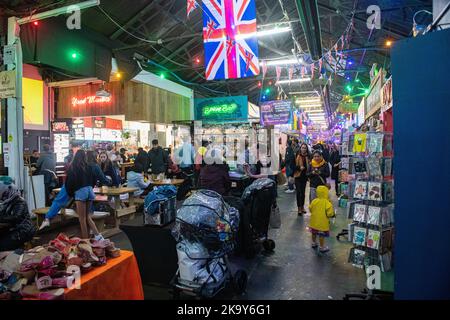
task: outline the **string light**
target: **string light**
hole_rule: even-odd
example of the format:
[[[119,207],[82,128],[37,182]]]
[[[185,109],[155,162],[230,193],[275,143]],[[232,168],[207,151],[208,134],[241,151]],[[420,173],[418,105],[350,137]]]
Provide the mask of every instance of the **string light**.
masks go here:
[[[385,43],[385,44],[387,47],[391,47],[392,45],[392,41],[391,40],[387,40]]]

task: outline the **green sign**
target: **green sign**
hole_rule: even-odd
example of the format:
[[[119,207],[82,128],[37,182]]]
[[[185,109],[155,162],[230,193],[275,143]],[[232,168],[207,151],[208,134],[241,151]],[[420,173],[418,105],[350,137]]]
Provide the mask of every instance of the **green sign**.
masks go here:
[[[202,112],[203,117],[208,117],[212,114],[221,115],[225,115],[235,113],[238,107],[237,104],[233,103],[231,104],[215,105],[207,106],[203,107]]]
[[[248,117],[248,101],[246,96],[228,96],[230,97],[207,98],[195,99],[194,102],[195,120],[200,120],[210,122],[234,122],[247,121]]]

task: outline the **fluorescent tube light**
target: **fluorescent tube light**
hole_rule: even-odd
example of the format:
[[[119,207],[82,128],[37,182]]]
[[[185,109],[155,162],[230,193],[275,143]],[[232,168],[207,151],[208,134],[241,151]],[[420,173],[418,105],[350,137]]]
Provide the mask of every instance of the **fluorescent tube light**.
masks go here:
[[[294,83],[307,82],[311,80],[311,78],[310,77],[306,77],[304,78],[300,78],[289,80],[281,80],[276,82],[276,84],[283,84]]]
[[[53,17],[58,16],[64,14],[70,13],[70,10],[68,13],[68,8],[76,6],[78,10],[79,9],[82,10],[88,8],[100,5],[100,0],[88,0],[90,1],[86,1],[79,3],[75,3],[69,6],[67,6],[51,10],[36,14],[23,18],[17,20],[17,23],[20,25]]]

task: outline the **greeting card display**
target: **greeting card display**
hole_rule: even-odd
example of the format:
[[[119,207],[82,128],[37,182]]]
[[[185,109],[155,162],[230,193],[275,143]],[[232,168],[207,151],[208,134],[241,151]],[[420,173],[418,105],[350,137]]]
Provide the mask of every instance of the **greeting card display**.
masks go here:
[[[356,133],[354,136],[353,148],[353,152],[356,153],[362,153],[366,151],[367,134],[365,133]]]
[[[356,226],[355,225],[354,232],[354,237],[353,242],[355,245],[364,246],[365,246],[366,242],[366,234],[367,229]]]
[[[388,251],[392,248],[392,244],[393,230],[391,229],[386,229],[388,230],[384,230],[381,234],[381,242],[382,246],[381,251],[384,252]]]
[[[349,158],[342,158],[341,161],[341,168],[344,169],[349,170]]]
[[[369,157],[367,160],[368,171],[369,171],[370,176],[376,177],[377,176],[381,176],[382,174],[380,164],[380,159],[376,157]]]
[[[353,165],[355,173],[366,173],[367,171],[366,163],[365,159],[354,159]]]
[[[384,272],[390,271],[392,267],[392,254],[391,252],[387,252],[381,255],[380,256],[381,271]]]
[[[394,200],[393,182],[389,181],[383,183],[383,199],[388,202],[393,202]]]
[[[368,185],[368,198],[369,200],[378,201],[382,201],[382,192],[381,188],[382,184],[379,182],[369,182]]]
[[[352,248],[350,253],[349,262],[351,263],[355,266],[360,268],[364,267],[365,258],[366,256],[366,252],[362,250],[356,248]]]
[[[354,207],[353,221],[361,222],[365,223],[366,221],[366,216],[367,206],[363,204],[355,204]]]
[[[383,158],[383,176],[388,177],[392,175],[392,158],[386,157],[388,158]]]
[[[357,224],[356,222],[351,222],[353,223],[348,224],[348,240],[349,242],[353,242],[354,236],[354,229]]]
[[[348,143],[350,142],[346,141],[343,141],[341,147],[341,154],[344,155],[349,155],[348,148]]]
[[[373,225],[379,225],[381,212],[381,208],[379,207],[370,206],[368,207],[367,216],[367,223]]]
[[[355,185],[354,194],[354,198],[359,199],[365,199],[367,195],[367,182],[363,181],[356,181]]]
[[[384,134],[380,133],[369,133],[368,136],[368,145],[367,152],[368,150],[369,154],[376,153],[381,153],[383,149],[383,144]]]
[[[367,240],[367,247],[374,249],[378,249],[379,248],[380,236],[380,231],[368,229]]]
[[[392,154],[393,150],[393,138],[391,134],[385,134],[383,139],[383,143],[384,149],[385,154]]]

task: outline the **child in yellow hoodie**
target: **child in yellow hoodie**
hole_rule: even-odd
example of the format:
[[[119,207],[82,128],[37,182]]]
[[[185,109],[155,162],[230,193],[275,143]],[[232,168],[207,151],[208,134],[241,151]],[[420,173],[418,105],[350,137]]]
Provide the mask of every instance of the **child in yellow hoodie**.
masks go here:
[[[328,190],[327,186],[318,186],[316,192],[317,197],[312,201],[309,207],[311,214],[309,229],[312,235],[312,248],[317,248],[317,237],[319,237],[320,248],[319,249],[321,253],[329,252],[329,248],[325,246],[325,238],[329,237],[330,223],[329,219],[335,217],[335,214],[333,206],[329,199]]]

